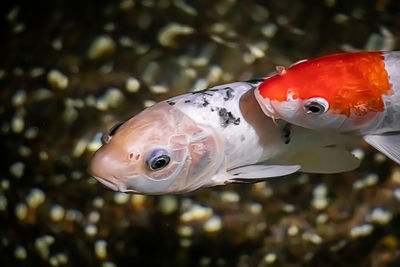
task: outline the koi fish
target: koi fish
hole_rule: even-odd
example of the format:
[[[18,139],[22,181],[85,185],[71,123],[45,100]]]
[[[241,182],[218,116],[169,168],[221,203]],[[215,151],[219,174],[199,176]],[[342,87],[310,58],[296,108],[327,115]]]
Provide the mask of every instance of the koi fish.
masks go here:
[[[254,91],[257,100],[265,114],[274,119],[280,119],[299,126],[311,129],[357,135],[362,136],[365,141],[400,165],[400,52],[367,52],[335,54],[309,60],[300,61],[287,68],[277,66],[277,74],[268,78]]]
[[[185,94],[156,104],[123,123],[117,125],[105,136],[103,145],[94,155],[90,164],[89,171],[96,179],[113,190],[147,194],[179,193],[192,191],[199,188],[236,182],[256,182],[272,177],[284,176],[298,171],[318,173],[334,173],[347,171],[358,167],[359,161],[349,152],[347,144],[354,144],[353,137],[333,133],[323,134],[284,122],[277,124],[263,113],[254,96],[254,90],[264,80],[254,80],[223,85],[201,91]]]

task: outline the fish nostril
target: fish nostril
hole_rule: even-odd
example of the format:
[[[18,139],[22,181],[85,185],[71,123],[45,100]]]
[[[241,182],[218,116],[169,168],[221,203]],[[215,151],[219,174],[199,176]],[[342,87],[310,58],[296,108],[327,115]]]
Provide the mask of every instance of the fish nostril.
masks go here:
[[[128,158],[129,160],[133,160],[138,161],[140,158],[140,154],[136,152],[132,152],[128,154]]]

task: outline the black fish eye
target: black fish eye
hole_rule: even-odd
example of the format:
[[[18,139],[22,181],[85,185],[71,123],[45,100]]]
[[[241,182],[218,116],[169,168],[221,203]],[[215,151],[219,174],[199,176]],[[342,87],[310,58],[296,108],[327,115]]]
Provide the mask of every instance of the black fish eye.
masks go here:
[[[327,101],[325,99],[321,98],[312,98],[308,100],[304,107],[305,112],[308,114],[320,114],[324,113],[329,109],[329,105]]]
[[[119,126],[122,126],[124,122],[119,122],[117,123],[112,127],[111,128],[109,131],[109,134],[107,135],[111,136],[115,135],[116,131],[121,127]]]
[[[156,170],[161,169],[165,167],[169,164],[170,160],[170,157],[169,152],[163,149],[156,149],[152,151],[149,157],[146,161],[147,165],[148,166],[150,170]]]

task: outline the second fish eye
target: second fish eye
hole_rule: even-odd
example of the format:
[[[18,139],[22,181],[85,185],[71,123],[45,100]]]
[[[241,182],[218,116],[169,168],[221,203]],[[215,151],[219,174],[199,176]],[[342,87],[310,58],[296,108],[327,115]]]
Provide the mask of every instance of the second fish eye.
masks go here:
[[[124,122],[119,122],[117,123],[112,127],[111,128],[109,131],[109,134],[107,135],[111,136],[115,135],[116,131],[121,127],[119,126],[122,126]]]
[[[324,113],[329,110],[329,105],[327,101],[323,98],[319,98],[317,97],[315,98],[310,98],[306,103],[304,106],[304,109],[307,114],[320,114]]]

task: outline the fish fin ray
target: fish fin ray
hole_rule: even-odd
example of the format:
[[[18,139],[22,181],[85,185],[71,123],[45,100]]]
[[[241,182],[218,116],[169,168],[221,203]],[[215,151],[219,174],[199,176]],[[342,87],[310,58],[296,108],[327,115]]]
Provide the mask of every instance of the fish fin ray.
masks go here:
[[[276,177],[283,176],[297,172],[301,167],[298,165],[249,165],[237,168],[227,171],[230,176],[229,181],[231,182],[248,183],[259,182],[267,179],[272,177]]]
[[[375,135],[368,135],[364,136],[364,140],[369,144],[382,153],[400,165],[400,133],[398,132],[396,133],[391,134]]]
[[[355,157],[352,153],[342,148],[332,147],[318,147],[304,150],[297,153],[293,155],[287,159],[286,163],[293,164],[297,164],[301,165],[301,172],[311,173],[315,173],[328,174],[345,172],[353,170],[357,168],[361,164],[360,160]]]

